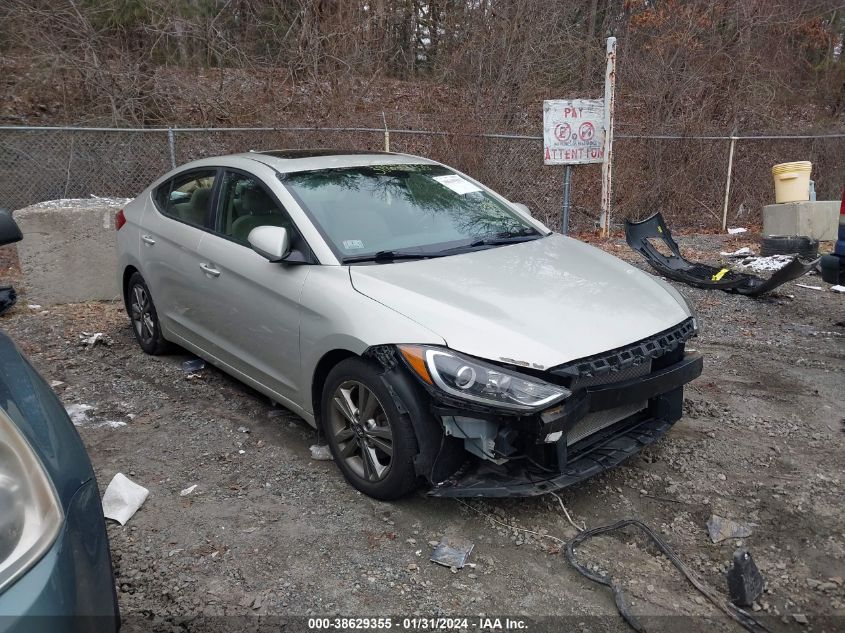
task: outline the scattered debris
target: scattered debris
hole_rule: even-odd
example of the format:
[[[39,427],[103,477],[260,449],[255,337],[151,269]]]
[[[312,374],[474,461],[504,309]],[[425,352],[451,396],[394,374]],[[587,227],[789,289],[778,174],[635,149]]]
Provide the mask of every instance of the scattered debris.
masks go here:
[[[12,286],[6,286],[4,287],[0,287],[0,314],[3,314],[14,306],[17,300],[17,294],[15,290]]]
[[[474,543],[453,537],[443,536],[439,542],[434,548],[431,556],[430,561],[456,570],[464,567],[474,547]]]
[[[737,264],[738,267],[747,269],[756,272],[775,272],[780,270],[795,260],[795,257],[791,255],[782,255],[778,254],[765,257],[750,257]]]
[[[57,380],[53,380],[49,383],[51,388],[56,389],[65,386],[66,383],[62,381]]]
[[[795,284],[797,287],[818,291],[823,291],[823,288],[819,286],[815,286],[806,284],[797,283]]]
[[[197,488],[198,484],[194,484],[180,491],[180,496],[184,497],[189,495]]]
[[[111,346],[113,342],[111,338],[101,332],[92,333],[86,332],[82,332],[79,337],[80,338],[79,345],[83,347],[90,347],[92,348],[97,345]]]
[[[713,543],[717,543],[727,539],[736,538],[745,538],[752,535],[752,529],[735,521],[716,515],[711,515],[707,522],[708,532]]]
[[[796,258],[789,258],[785,265],[778,265],[778,269],[767,280],[750,274],[735,272],[728,268],[720,267],[689,261],[682,256],[678,245],[674,240],[660,213],[656,213],[642,222],[632,222],[626,219],[626,240],[629,246],[641,254],[653,268],[665,277],[704,289],[718,289],[728,292],[751,296],[758,296],[769,292],[787,281],[795,279],[815,268],[818,260],[806,263]],[[659,250],[651,241],[660,241],[665,248]],[[755,262],[772,258],[753,258]],[[670,250],[671,255],[665,255],[661,250]],[[752,264],[749,258],[747,266]]]
[[[114,429],[115,428],[119,428],[127,425],[126,421],[114,420],[106,420],[93,426],[95,428],[99,428],[106,427]]]
[[[310,450],[312,459],[319,461],[329,461],[333,460],[333,458],[328,445],[311,445]]]
[[[743,227],[739,227],[735,228],[728,228],[727,231],[730,235],[741,234],[747,232],[747,229]]]
[[[597,566],[585,566],[576,560],[575,551],[583,542],[600,535],[616,531],[629,526],[637,527],[645,533],[657,547],[703,596],[746,629],[750,631],[770,631],[751,615],[729,602],[724,601],[720,595],[704,584],[654,531],[641,521],[634,519],[623,519],[614,524],[595,528],[581,532],[566,544],[565,555],[568,561],[577,571],[588,579],[611,588],[616,606],[623,619],[636,631],[641,632],[646,630],[631,611],[620,583],[599,570]],[[696,603],[704,605],[704,599],[700,596],[696,596]]]
[[[108,485],[102,499],[103,513],[105,518],[113,519],[123,525],[130,519],[141,506],[149,495],[149,490],[135,483],[121,473],[117,473]]]
[[[752,256],[753,252],[751,251],[750,247],[742,247],[735,251],[731,252],[720,252],[720,255],[724,257],[745,257]]]
[[[181,366],[182,371],[188,374],[194,374],[206,368],[206,363],[203,359],[199,358],[195,358],[190,360],[183,362]],[[189,378],[193,377],[189,375]]]
[[[79,404],[76,403],[65,406],[65,409],[69,416],[72,422],[76,426],[80,426],[88,420],[88,411],[94,410],[93,406],[86,404]]]
[[[733,565],[727,574],[728,589],[731,601],[738,606],[745,607],[752,606],[762,593],[764,586],[763,578],[747,549],[738,549],[733,555]]]
[[[834,285],[829,289],[833,292],[838,293],[845,293],[845,286],[841,285]]]

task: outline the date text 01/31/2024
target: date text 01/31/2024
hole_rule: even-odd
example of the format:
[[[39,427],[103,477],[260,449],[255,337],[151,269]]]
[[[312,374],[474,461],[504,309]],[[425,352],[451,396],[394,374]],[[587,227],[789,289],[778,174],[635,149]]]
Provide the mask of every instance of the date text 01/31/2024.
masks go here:
[[[373,630],[386,630],[395,629],[399,630],[460,631],[472,630],[483,631],[516,630],[528,630],[528,625],[525,620],[517,618],[505,618],[480,616],[472,618],[466,617],[404,617],[400,618],[382,617],[358,617],[308,618],[308,630],[333,630],[338,631]]]

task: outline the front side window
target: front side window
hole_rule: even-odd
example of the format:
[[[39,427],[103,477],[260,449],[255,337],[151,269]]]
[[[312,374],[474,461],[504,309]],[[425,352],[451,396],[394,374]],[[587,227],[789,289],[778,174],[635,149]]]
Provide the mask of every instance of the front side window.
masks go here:
[[[215,169],[188,172],[178,175],[158,187],[155,196],[157,206],[161,212],[175,219],[200,227],[207,227],[212,198],[212,194],[217,171]]]
[[[248,245],[248,235],[254,228],[267,225],[284,227],[291,231],[293,227],[286,213],[255,177],[236,172],[226,172],[221,188],[219,210],[216,229],[218,233],[244,245]]]
[[[344,262],[362,261],[385,254],[391,257],[439,256],[475,248],[488,248],[508,240],[521,241],[542,237],[541,233],[525,219],[480,187],[440,165],[410,164],[365,166],[288,173],[280,176],[285,187],[298,199]]]

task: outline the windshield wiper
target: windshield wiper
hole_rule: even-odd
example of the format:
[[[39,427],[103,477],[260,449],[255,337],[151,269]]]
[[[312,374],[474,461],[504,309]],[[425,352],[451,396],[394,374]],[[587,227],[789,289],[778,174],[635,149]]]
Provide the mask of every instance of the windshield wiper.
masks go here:
[[[343,264],[363,262],[388,262],[398,260],[403,260],[426,259],[436,257],[440,257],[442,253],[436,252],[431,253],[425,252],[397,251],[389,250],[383,250],[374,254],[346,257],[341,260]]]
[[[544,234],[536,233],[528,235],[503,232],[475,240],[469,243],[440,251],[441,254],[453,254],[470,250],[483,246],[490,247],[510,244],[531,241],[544,237]]]
[[[482,246],[495,246],[530,241],[543,237],[541,233],[523,234],[506,232],[502,232],[483,238],[471,242],[468,246],[471,248]]]

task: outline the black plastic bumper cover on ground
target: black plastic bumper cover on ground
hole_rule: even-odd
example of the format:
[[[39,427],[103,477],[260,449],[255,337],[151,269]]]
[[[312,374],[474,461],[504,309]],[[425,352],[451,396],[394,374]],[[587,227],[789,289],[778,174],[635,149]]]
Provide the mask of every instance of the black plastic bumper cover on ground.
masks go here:
[[[797,258],[773,274],[768,280],[749,274],[730,271],[724,272],[723,268],[692,262],[683,257],[660,213],[656,213],[647,219],[640,222],[626,221],[626,242],[646,259],[649,264],[665,277],[704,289],[717,289],[749,296],[757,296],[767,293],[786,282],[804,275],[816,266],[818,259],[806,264]],[[661,239],[673,254],[668,256],[658,251],[656,247],[649,242],[650,239]]]

